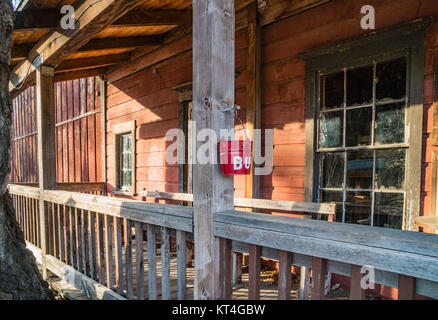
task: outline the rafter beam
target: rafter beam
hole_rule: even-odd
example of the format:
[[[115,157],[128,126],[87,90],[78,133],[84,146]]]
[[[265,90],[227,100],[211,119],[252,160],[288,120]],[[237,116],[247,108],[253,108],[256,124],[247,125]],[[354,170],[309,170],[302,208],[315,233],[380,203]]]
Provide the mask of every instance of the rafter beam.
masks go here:
[[[40,29],[52,29],[57,27],[61,17],[60,10],[30,10],[18,11],[14,12],[15,17],[14,22],[14,32],[34,31]]]
[[[128,61],[130,57],[130,53],[120,54],[108,55],[93,57],[77,59],[67,60],[63,61],[56,69],[56,72],[60,72],[72,70],[83,69],[95,68],[107,66],[116,64]]]
[[[149,26],[172,25],[183,25],[190,26],[192,23],[192,10],[153,10],[137,9],[129,12],[119,19],[112,24],[112,26],[120,27],[127,26],[125,27],[140,26]]]
[[[131,48],[149,46],[160,46],[162,43],[162,38],[159,36],[139,36],[135,37],[130,37],[110,38],[94,39],[89,42],[82,47],[77,50],[77,52],[81,52],[101,50]]]
[[[192,22],[192,10],[156,10],[136,9],[127,13],[112,23],[111,25],[115,27],[142,27],[168,25],[184,25],[189,26]],[[58,27],[60,20],[62,16],[59,10],[49,9],[43,10],[27,10],[19,12],[15,12],[14,28],[14,32],[18,32],[33,31],[41,29],[53,29]]]
[[[34,46],[26,60],[20,63],[14,68],[10,78],[9,87],[10,91],[14,91],[19,84],[25,80],[27,76],[35,70],[35,68],[42,64],[55,67],[67,57],[86,44],[91,39],[95,37],[105,28],[112,23],[118,18],[144,1],[145,0],[102,0],[98,2],[94,0],[83,0],[76,9],[76,12],[82,13],[76,22],[76,28],[73,30],[55,30],[51,32]]]

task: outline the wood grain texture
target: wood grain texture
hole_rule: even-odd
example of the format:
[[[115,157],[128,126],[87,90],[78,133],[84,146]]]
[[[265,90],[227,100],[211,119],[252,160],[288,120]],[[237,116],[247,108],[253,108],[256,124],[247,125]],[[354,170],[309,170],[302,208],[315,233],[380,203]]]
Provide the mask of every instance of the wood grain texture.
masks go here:
[[[291,268],[292,254],[288,252],[284,251],[279,251],[279,267],[278,290],[278,300],[290,300],[291,290],[291,279],[292,281]]]
[[[351,268],[350,290],[350,300],[365,300],[365,295],[366,291],[361,288],[361,278],[362,280],[361,266],[356,265],[352,265]]]
[[[250,300],[260,300],[260,282],[261,260],[261,247],[256,245],[249,245],[249,291],[248,296]]]
[[[232,112],[222,112],[220,104],[224,102],[229,106],[234,106],[234,86],[235,70],[234,55],[235,23],[234,0],[202,0],[193,2],[193,112],[194,120],[197,124],[197,133],[203,129],[208,128],[219,134],[221,129],[229,129],[234,127],[234,118]],[[221,294],[219,286],[219,264],[218,239],[215,239],[213,232],[213,213],[219,211],[233,208],[233,178],[221,174],[218,165],[209,164],[203,165],[194,165],[193,180],[194,206],[194,227],[195,251],[195,299],[217,299]],[[197,141],[197,148],[203,143]]]

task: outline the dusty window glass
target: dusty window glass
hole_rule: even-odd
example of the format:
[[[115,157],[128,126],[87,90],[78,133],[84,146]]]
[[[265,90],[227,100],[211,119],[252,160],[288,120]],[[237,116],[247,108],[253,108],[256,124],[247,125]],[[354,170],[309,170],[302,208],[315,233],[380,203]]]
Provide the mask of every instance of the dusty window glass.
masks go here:
[[[342,208],[343,200],[343,192],[341,191],[322,191],[321,194],[321,202],[327,203],[334,202],[338,205],[338,208]],[[342,214],[337,213],[336,217],[336,221],[338,222],[342,222]],[[327,220],[327,216],[322,216],[321,219]]]
[[[373,167],[373,150],[360,150],[356,151],[347,151],[347,187],[357,189],[370,189],[372,185]]]
[[[342,188],[344,180],[344,152],[337,152],[335,153],[326,153],[322,154],[322,175],[323,179],[322,183],[323,187],[328,188]]]
[[[321,110],[332,109],[342,107],[344,100],[344,71],[336,73],[322,76],[321,77]]]
[[[374,70],[373,66],[369,66],[361,68],[353,69],[347,71],[347,106],[352,106],[359,105],[368,104],[372,103],[373,95],[373,82]]]
[[[363,108],[352,109],[346,111],[346,146],[362,146],[371,144],[371,135],[372,107],[365,107]]]
[[[385,144],[404,143],[405,139],[405,103],[404,102],[400,103],[379,105],[376,106],[375,125],[375,144]]]
[[[376,189],[402,190],[404,186],[405,176],[405,159],[406,153],[405,149],[385,149],[383,150],[376,150],[376,178],[375,176]]]
[[[321,76],[320,82],[319,135],[317,144],[319,148],[319,189],[320,201],[325,202],[334,201],[345,204],[340,207],[342,212],[337,215],[337,221],[382,226],[392,228],[401,228],[404,206],[399,204],[405,199],[400,195],[405,189],[405,171],[406,149],[390,145],[405,143],[407,102],[406,97],[407,61],[404,57],[388,61],[371,63],[367,66],[340,70],[339,72]],[[401,212],[399,216],[388,212],[395,209]],[[396,201],[393,209],[385,203]],[[384,191],[386,195],[379,195]],[[323,150],[327,148],[335,150]]]
[[[404,205],[404,194],[400,193],[384,193],[376,192],[375,197],[374,226],[389,228],[400,229],[402,228],[402,221]]]
[[[120,151],[119,160],[119,189],[125,191],[129,191],[132,187],[132,156],[133,158],[132,149],[132,134],[124,134],[119,136],[119,153]]]
[[[354,192],[347,192],[347,196],[345,216],[345,222],[350,223],[367,225],[371,224],[371,192],[362,192],[356,191]]]
[[[400,99],[406,97],[406,68],[407,70],[406,58],[402,58],[394,60],[377,64],[376,69],[376,96],[377,100],[396,99]]]
[[[320,148],[324,148],[339,147],[343,145],[343,111],[336,111],[334,112],[320,113],[320,135],[319,144]]]

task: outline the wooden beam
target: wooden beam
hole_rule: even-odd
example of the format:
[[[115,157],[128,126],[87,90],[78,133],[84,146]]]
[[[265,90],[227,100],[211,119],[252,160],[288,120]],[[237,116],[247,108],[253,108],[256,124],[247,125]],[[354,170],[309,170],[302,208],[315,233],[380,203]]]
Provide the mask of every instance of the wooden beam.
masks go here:
[[[106,160],[107,154],[107,148],[106,144],[107,140],[106,133],[107,135],[106,125],[107,99],[106,94],[107,96],[107,83],[104,76],[99,78],[100,82],[100,100],[101,132],[101,169],[102,171],[101,176],[104,183],[103,191],[103,195],[106,195],[107,191],[107,158]]]
[[[162,43],[162,38],[159,36],[138,36],[136,37],[130,37],[108,38],[94,39],[89,42],[77,50],[77,52],[82,52],[104,50],[116,49],[131,48],[141,47],[148,46],[160,46]]]
[[[235,44],[235,23],[234,0],[201,0],[193,2],[193,116],[196,123],[196,134],[203,129],[212,129],[219,138],[221,129],[229,129],[234,128],[234,112],[221,112],[221,102],[233,107],[234,100],[235,58],[234,54]],[[202,164],[196,163],[194,167],[193,174],[194,214],[194,239],[196,244],[195,249],[195,270],[194,299],[216,299],[221,298],[219,248],[219,239],[214,237],[213,228],[213,213],[233,208],[234,188],[233,177],[221,175],[220,166],[216,164]],[[205,141],[196,141],[196,151],[202,145]]]
[[[29,44],[19,44],[21,45],[14,44],[14,45],[11,52],[11,59],[27,59],[29,53],[35,44],[33,43]]]
[[[136,9],[127,13],[122,17],[113,23],[112,26],[117,27],[147,26],[175,25],[181,25],[190,26],[192,23],[192,10],[156,10],[140,9]]]
[[[63,72],[55,73],[55,82],[57,82],[71,80],[90,77],[105,75],[107,69],[105,68],[98,68],[96,69],[88,69],[72,71]]]
[[[11,73],[9,87],[10,92],[16,90],[16,87],[24,81],[30,73],[34,71],[39,65],[44,64],[50,66],[55,67],[67,57],[86,44],[91,39],[98,35],[100,31],[112,23],[116,18],[134,8],[145,0],[102,0],[98,2],[91,0],[83,0],[76,9],[76,12],[81,13],[76,23],[76,28],[73,30],[54,30],[38,42],[31,51],[27,59],[16,66]]]
[[[260,76],[261,68],[261,31],[259,23],[258,14],[257,2],[254,2],[247,7],[248,13],[248,41],[247,62],[246,109],[246,129],[251,140],[254,141],[254,129],[260,129],[261,104],[261,80]],[[253,164],[249,175],[245,176],[245,198],[259,198],[259,177],[254,175],[254,164]]]
[[[120,18],[110,25],[114,27],[143,27],[150,26],[173,25],[181,25],[190,26],[192,23],[192,10],[159,10],[135,9],[125,14]],[[60,20],[62,16],[59,10],[47,9],[41,10],[27,10],[15,12],[14,28],[14,32],[26,32],[31,31],[57,28]]]
[[[42,256],[43,278],[47,280],[47,273],[45,257],[48,252],[48,236],[47,227],[48,215],[45,214],[45,205],[43,195],[44,190],[52,190],[56,188],[56,163],[55,140],[55,109],[54,86],[54,68],[43,65],[38,68],[36,75],[36,94],[37,116],[38,140],[38,166],[40,194],[39,209]]]
[[[128,61],[130,57],[129,53],[122,53],[124,54],[119,54],[99,56],[95,57],[84,58],[78,59],[66,60],[59,64],[56,70],[60,72],[78,69],[82,69],[97,68],[117,64]]]

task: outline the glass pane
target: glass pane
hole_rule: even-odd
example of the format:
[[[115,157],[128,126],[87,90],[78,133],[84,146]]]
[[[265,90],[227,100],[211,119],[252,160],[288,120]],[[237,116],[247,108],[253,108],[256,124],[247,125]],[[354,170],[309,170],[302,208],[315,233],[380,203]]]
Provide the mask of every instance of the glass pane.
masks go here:
[[[398,103],[396,104],[392,104],[380,105],[376,106],[375,131],[375,144],[383,144],[402,143],[406,140],[404,139],[405,131],[405,103]]]
[[[343,138],[342,140],[343,132],[343,111],[335,111],[337,112],[320,113],[320,139],[319,144],[320,148],[339,147],[343,145]]]
[[[377,64],[376,69],[376,75],[377,79],[376,88],[376,96],[377,100],[392,99],[400,99],[406,97],[406,74],[407,66],[405,57],[399,59]]]
[[[344,96],[344,71],[338,73],[327,75],[321,76],[321,110],[325,110],[330,109],[341,107],[343,106]]]
[[[372,107],[365,107],[351,110],[347,110],[346,119],[346,146],[355,146],[370,145],[371,141],[371,134],[372,112]]]
[[[337,152],[335,153],[326,153],[322,154],[321,159],[322,183],[322,187],[327,188],[343,188],[344,172],[344,152]]]
[[[398,229],[402,229],[402,222],[404,203],[404,194],[388,193],[376,193],[375,196],[374,224],[374,226]]]
[[[349,70],[347,72],[347,106],[351,106],[358,105],[368,104],[372,103],[373,95],[373,79],[374,75],[373,66],[370,66],[361,68]]]
[[[352,223],[357,224],[370,225],[371,223],[370,217],[371,215],[371,196],[370,192],[347,192],[347,196],[345,216],[345,223]]]
[[[336,221],[338,222],[342,222],[342,212],[343,196],[343,192],[341,191],[322,191],[321,194],[321,202],[336,202],[337,206],[337,210]],[[327,221],[327,216],[325,215],[320,218]]]
[[[376,179],[375,181],[377,189],[402,190],[404,188],[405,174],[405,149],[387,149],[385,150],[376,150]]]
[[[358,151],[351,151],[347,152],[347,185],[349,188],[364,189],[371,189],[372,184],[373,168],[373,150],[360,150]]]

